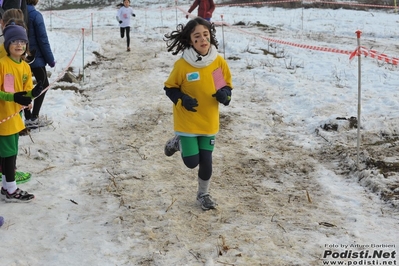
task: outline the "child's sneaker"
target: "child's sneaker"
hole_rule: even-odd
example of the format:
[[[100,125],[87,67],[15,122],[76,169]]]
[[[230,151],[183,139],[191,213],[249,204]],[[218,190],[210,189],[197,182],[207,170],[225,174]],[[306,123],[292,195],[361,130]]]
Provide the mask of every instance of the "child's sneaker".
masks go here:
[[[37,119],[34,120],[30,119],[26,119],[25,122],[25,126],[28,130],[33,129],[35,129],[39,127],[39,120]]]
[[[30,129],[29,129],[25,127],[24,129],[19,132],[19,136],[23,136],[30,135]]]
[[[28,53],[26,53],[25,60],[28,64],[32,64],[35,60],[36,52],[36,50],[32,50]]]
[[[201,204],[201,208],[204,210],[215,209],[217,205],[216,203],[208,193],[203,193],[205,194],[198,194],[197,197],[197,201]]]
[[[33,119],[29,119],[25,120],[25,124],[26,128],[31,129],[35,129],[40,127],[44,127],[52,124],[53,123],[52,120],[45,119],[41,118],[31,118]]]
[[[18,188],[17,189],[14,193],[10,194],[7,191],[5,201],[8,202],[29,202],[34,199],[34,195],[22,190]]]
[[[17,184],[20,184],[25,183],[29,181],[30,181],[31,177],[31,174],[29,172],[25,172],[17,171],[15,173],[15,180]]]
[[[0,197],[3,199],[7,198],[6,197],[7,190],[2,187],[1,186],[1,190]]]
[[[31,177],[31,173],[25,172],[16,171],[15,174],[15,180],[17,184],[20,184],[25,183],[29,181],[30,181]],[[1,176],[0,177],[0,181],[2,181],[2,176]],[[1,175],[1,173],[0,174]]]
[[[176,136],[172,137],[174,138],[168,140],[165,146],[164,151],[165,155],[169,157],[173,155],[173,154],[181,149],[179,147],[180,137],[176,135]]]

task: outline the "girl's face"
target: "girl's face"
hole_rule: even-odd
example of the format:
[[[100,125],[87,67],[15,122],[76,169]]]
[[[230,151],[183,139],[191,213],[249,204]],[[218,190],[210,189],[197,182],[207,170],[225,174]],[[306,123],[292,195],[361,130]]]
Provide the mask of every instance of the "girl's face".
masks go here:
[[[210,48],[210,38],[211,36],[209,31],[207,27],[203,25],[197,25],[194,29],[194,30],[190,35],[190,43],[194,48],[200,55],[206,55],[208,52]]]
[[[130,3],[130,1],[128,0],[124,0],[124,2],[123,2],[125,7],[129,7]]]
[[[26,49],[26,45],[27,45],[26,41],[22,40],[17,40],[11,42],[9,47],[10,57],[17,61],[18,61],[22,58],[20,57],[25,53]]]

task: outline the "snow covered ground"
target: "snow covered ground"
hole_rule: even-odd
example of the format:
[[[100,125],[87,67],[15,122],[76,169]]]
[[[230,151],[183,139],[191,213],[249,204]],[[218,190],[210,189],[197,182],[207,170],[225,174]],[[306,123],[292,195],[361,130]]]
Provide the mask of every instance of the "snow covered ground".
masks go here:
[[[177,23],[187,23],[184,12],[188,7],[146,2],[134,7],[136,15],[132,25],[131,53],[126,52],[126,39],[120,39],[115,6],[98,9],[43,11],[57,64],[51,71],[51,90],[47,94],[41,114],[54,121],[52,126],[32,131],[30,136],[21,136],[17,165],[20,171],[31,171],[33,180],[19,187],[35,194],[36,199],[28,204],[0,204],[0,215],[6,219],[0,230],[0,260],[2,265],[290,265],[330,265],[341,262],[345,265],[395,265],[399,242],[398,133],[399,112],[398,103],[399,68],[372,57],[361,57],[361,140],[358,154],[356,120],[350,119],[358,116],[358,57],[350,61],[348,52],[357,48],[356,30],[362,30],[361,45],[393,58],[398,55],[399,16],[391,10],[365,11],[318,9],[283,9],[271,7],[223,6],[215,9],[214,22],[227,24],[216,28],[220,51],[227,59],[233,75],[234,92],[230,106],[221,108],[221,128],[214,154],[214,172],[210,191],[220,206],[214,211],[203,212],[195,201],[197,170],[186,169],[179,156],[165,157],[163,149],[165,143],[173,134],[171,101],[164,95],[163,84],[178,57],[167,53],[163,35],[175,29]],[[67,70],[78,76],[83,76],[80,82],[72,84],[58,81]]]

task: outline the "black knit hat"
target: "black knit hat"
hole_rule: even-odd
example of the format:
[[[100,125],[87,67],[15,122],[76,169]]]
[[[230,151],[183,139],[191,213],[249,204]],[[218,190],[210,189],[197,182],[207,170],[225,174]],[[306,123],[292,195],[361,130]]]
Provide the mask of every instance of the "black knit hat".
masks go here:
[[[28,42],[27,32],[25,28],[21,26],[13,24],[7,26],[3,29],[4,43],[4,47],[8,54],[9,52],[9,46],[12,41],[19,40],[23,40],[27,42]]]

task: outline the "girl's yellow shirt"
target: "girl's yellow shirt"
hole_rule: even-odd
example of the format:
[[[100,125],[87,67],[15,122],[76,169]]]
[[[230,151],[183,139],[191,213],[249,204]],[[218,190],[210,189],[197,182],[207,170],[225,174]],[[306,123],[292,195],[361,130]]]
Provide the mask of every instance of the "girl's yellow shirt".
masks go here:
[[[232,83],[231,74],[228,65],[222,56],[218,55],[214,61],[208,66],[201,68],[193,67],[182,58],[176,61],[173,69],[164,85],[167,88],[180,88],[181,92],[197,99],[198,103],[198,107],[194,107],[198,112],[192,112],[185,109],[182,105],[181,98],[173,108],[174,124],[174,130],[183,133],[198,135],[214,135],[218,133],[219,129],[219,102],[212,95],[216,93],[216,89],[214,83],[212,74],[216,69],[221,68],[227,85],[232,89]]]
[[[3,56],[5,57],[0,58],[0,91],[5,92],[4,82],[6,78],[9,84],[12,79],[14,92],[31,91],[33,87],[31,70],[29,65],[23,60],[19,63],[16,62],[7,56]],[[19,132],[25,128],[24,123],[19,113],[21,110],[21,105],[14,102],[0,100],[0,120],[9,119],[4,122],[0,123],[0,136],[6,136],[15,134]]]
[[[4,46],[4,43],[3,43],[1,44],[0,45],[0,58],[4,58],[3,57],[7,56],[7,53]]]

